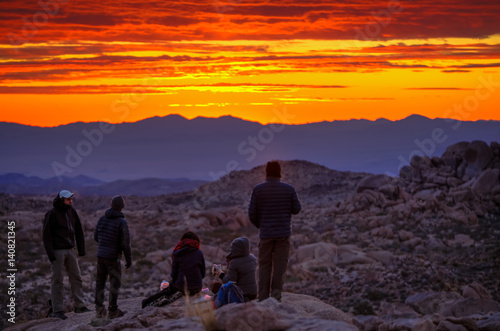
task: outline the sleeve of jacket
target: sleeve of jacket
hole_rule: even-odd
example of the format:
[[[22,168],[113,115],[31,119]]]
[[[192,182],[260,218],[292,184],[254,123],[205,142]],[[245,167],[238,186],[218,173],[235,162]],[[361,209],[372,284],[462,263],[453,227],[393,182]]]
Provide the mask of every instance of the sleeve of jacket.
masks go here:
[[[292,208],[291,213],[295,215],[299,213],[301,210],[301,205],[298,199],[295,189],[293,189],[292,198]]]
[[[51,230],[55,219],[55,214],[50,211],[45,214],[45,216],[43,224],[43,241],[46,252],[49,259],[52,262],[56,260],[52,239],[52,234]]]
[[[201,274],[202,278],[204,278],[206,273],[206,266],[204,256],[202,252],[200,250],[201,254]]]
[[[123,251],[125,258],[127,264],[131,264],[131,253],[130,238],[128,226],[127,222],[123,219],[121,226],[121,250]]]
[[[235,263],[231,263],[234,261],[230,261],[228,265],[228,271],[226,275],[222,278],[224,284],[230,281],[236,282],[237,284],[238,279],[238,275],[237,270],[235,266]]]
[[[86,252],[85,249],[85,240],[83,230],[82,228],[80,219],[76,211],[72,210],[75,218],[75,235],[77,247],[79,255],[80,256],[85,256]]]
[[[93,237],[96,242],[99,242],[98,234],[98,230],[100,221],[100,219],[99,219],[96,225],[96,226]]]
[[[178,262],[176,257],[174,256],[172,256],[172,267],[170,277],[171,275],[171,283],[174,287],[177,280],[178,274]]]
[[[258,229],[260,227],[260,223],[258,217],[258,212],[257,199],[255,190],[253,190],[252,193],[248,209],[248,213],[249,219],[253,225],[254,224]]]

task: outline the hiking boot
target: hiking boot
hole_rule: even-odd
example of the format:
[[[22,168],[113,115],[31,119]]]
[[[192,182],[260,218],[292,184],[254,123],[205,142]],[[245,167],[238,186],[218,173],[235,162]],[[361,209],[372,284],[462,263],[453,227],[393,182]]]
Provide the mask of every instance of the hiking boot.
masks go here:
[[[67,318],[67,317],[64,313],[63,311],[58,311],[60,312],[53,312],[48,316],[51,317],[56,317],[62,320],[68,319]]]
[[[146,308],[148,306],[152,306],[152,304],[150,301],[149,303],[147,299],[143,299],[141,303],[142,309]]]
[[[81,307],[79,307],[75,308],[74,312],[77,313],[83,313],[92,311],[85,306]]]
[[[107,314],[107,311],[104,306],[100,306],[102,307],[96,307],[96,318],[105,318]]]
[[[116,310],[108,312],[108,316],[111,320],[112,319],[124,316],[126,312],[121,311],[120,309],[116,309]]]

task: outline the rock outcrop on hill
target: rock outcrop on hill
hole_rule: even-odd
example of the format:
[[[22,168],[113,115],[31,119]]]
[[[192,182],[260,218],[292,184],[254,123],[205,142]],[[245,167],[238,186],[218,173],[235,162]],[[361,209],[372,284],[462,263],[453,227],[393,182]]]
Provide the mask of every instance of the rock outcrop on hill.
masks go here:
[[[294,218],[290,261],[285,282],[286,296],[283,305],[276,302],[252,303],[235,307],[229,306],[215,313],[223,329],[233,316],[248,315],[250,311],[264,309],[279,316],[270,325],[276,328],[299,330],[316,329],[323,324],[334,330],[333,324],[340,323],[344,329],[377,330],[500,330],[499,282],[500,258],[500,144],[475,141],[451,145],[441,157],[413,157],[410,165],[401,169],[400,177],[336,171],[305,161],[282,161],[283,180],[295,186],[303,206],[302,212]],[[127,196],[125,213],[131,231],[134,263],[131,269],[124,270],[123,288],[119,299],[126,305],[156,291],[162,279],[168,279],[171,251],[182,233],[188,229],[196,231],[202,239],[201,245],[208,267],[213,263],[225,263],[225,255],[233,239],[239,236],[250,238],[252,252],[257,255],[258,232],[248,221],[246,210],[252,187],[264,179],[264,165],[248,171],[234,171],[215,182],[206,184],[195,191],[147,198]],[[50,267],[41,243],[41,221],[46,210],[50,207],[52,198],[47,196],[17,196],[2,194],[0,198],[0,220],[16,221],[18,323],[44,317],[49,290]],[[77,197],[74,203],[83,221],[89,254],[80,261],[88,303],[93,302],[96,245],[91,238],[97,220],[109,204],[109,197]],[[201,328],[198,321],[169,311],[155,310],[151,317],[159,322],[145,322],[138,312],[124,316],[130,321],[119,327],[132,329]],[[310,307],[294,305],[294,301],[310,303]],[[67,311],[71,311],[71,300],[65,300]],[[119,329],[110,324],[102,330]],[[2,302],[7,291],[1,290]],[[347,315],[336,315],[334,309]],[[206,277],[207,286],[212,278]]]

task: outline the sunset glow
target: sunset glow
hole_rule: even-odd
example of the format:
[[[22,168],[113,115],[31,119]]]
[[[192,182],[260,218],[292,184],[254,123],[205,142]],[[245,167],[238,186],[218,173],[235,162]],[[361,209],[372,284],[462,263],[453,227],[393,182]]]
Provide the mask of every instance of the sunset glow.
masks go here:
[[[500,3],[496,1],[449,0],[427,1],[381,1],[363,0],[343,3],[338,1],[195,1],[146,1],[44,0],[38,1],[5,1],[0,3],[2,25],[0,29],[0,87],[1,121],[41,126],[53,126],[80,121],[132,122],[151,117],[178,114],[188,118],[229,115],[262,123],[283,122],[293,124],[335,120],[387,118],[394,121],[416,113],[430,118],[445,117],[463,120],[500,120],[500,23]],[[275,109],[286,110],[287,118],[276,118]]]

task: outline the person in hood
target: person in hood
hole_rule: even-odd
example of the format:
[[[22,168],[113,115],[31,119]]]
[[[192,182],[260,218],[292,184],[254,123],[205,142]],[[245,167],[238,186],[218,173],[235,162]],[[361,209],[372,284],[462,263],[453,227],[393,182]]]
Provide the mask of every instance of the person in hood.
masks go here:
[[[227,274],[221,272],[218,268],[214,268],[214,274],[220,278],[224,284],[225,284],[231,281],[236,283],[243,291],[245,302],[256,299],[257,295],[257,287],[256,276],[257,260],[255,256],[250,253],[250,244],[248,239],[244,237],[238,237],[231,244],[230,253],[226,256],[228,264]]]
[[[106,281],[109,276],[109,292],[108,318],[112,319],[122,316],[126,313],[118,309],[117,301],[120,287],[121,287],[121,258],[123,253],[126,262],[125,267],[127,270],[132,265],[130,239],[128,225],[122,212],[125,205],[124,198],[118,195],[112,198],[111,203],[111,208],[106,211],[104,216],[99,219],[94,234],[94,239],[98,243],[97,256],[97,270],[95,300],[96,314],[97,318],[104,318],[107,312],[104,306],[104,296]]]
[[[204,256],[200,248],[200,239],[193,231],[187,231],[182,235],[181,239],[174,248],[172,254],[172,259],[171,280],[167,288],[147,298],[142,301],[142,309],[163,298],[172,297],[178,292],[184,293],[186,287],[189,295],[193,295],[197,293],[201,292],[203,283],[202,281],[205,276],[205,263]]]
[[[67,317],[64,312],[63,303],[63,291],[64,269],[68,273],[69,280],[76,313],[82,313],[90,311],[85,305],[82,287],[82,279],[78,262],[75,250],[75,245],[79,256],[85,256],[85,244],[84,235],[79,217],[76,211],[73,207],[73,199],[74,193],[67,190],[63,190],[53,199],[53,208],[45,214],[43,226],[43,242],[48,257],[52,265],[51,292],[51,311],[48,317],[55,317],[65,320]]]

